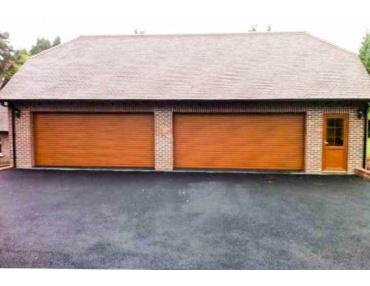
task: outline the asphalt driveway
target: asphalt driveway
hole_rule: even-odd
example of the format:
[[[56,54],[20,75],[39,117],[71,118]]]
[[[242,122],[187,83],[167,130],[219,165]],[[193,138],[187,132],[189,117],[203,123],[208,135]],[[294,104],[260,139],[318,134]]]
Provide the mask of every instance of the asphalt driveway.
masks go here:
[[[313,176],[177,173],[72,172],[63,171],[8,170],[0,173],[0,267],[25,268],[111,268],[134,269],[370,269],[370,184],[355,176]]]

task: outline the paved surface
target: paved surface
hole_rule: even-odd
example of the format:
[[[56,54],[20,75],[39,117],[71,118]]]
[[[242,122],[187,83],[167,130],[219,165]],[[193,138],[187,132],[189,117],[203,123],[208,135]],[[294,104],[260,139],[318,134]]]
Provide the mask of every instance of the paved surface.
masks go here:
[[[357,177],[349,176],[301,176],[226,174],[82,172],[8,170],[0,173],[0,267],[76,268],[183,269],[370,269],[370,184]]]

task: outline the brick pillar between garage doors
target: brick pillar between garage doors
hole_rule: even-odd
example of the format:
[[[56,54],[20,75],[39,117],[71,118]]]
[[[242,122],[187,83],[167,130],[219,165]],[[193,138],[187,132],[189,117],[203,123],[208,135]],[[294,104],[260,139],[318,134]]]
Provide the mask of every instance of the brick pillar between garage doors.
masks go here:
[[[173,118],[171,109],[155,109],[154,113],[155,119],[155,171],[173,171]]]

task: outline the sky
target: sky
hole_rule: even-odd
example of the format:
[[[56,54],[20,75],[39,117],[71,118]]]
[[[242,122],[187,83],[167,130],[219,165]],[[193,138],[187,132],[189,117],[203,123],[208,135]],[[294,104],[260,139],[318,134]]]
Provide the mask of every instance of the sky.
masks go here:
[[[51,1],[37,0],[31,1],[13,0],[0,9],[0,31],[10,32],[10,41],[15,49],[24,48],[30,49],[38,37],[45,37],[51,40],[60,35],[63,43],[80,35],[123,34],[133,34],[135,29],[145,30],[147,34],[230,33],[247,32],[252,25],[258,25],[258,31],[265,31],[268,25],[272,26],[272,31],[306,31],[351,51],[358,52],[363,37],[370,28],[370,7],[365,7],[364,1],[312,1],[293,1],[289,0],[271,1],[266,0],[252,1],[218,0],[210,1],[194,0],[180,1],[155,0],[117,1],[112,0],[98,1],[81,1],[77,0]]]

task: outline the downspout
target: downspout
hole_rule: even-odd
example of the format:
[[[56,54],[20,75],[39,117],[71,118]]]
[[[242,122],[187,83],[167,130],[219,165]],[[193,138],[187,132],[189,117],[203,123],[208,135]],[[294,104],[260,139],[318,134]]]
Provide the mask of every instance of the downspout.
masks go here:
[[[367,165],[367,148],[368,130],[368,117],[367,117],[369,109],[369,103],[367,103],[365,107],[364,114],[364,142],[363,159],[363,168],[366,169]]]

